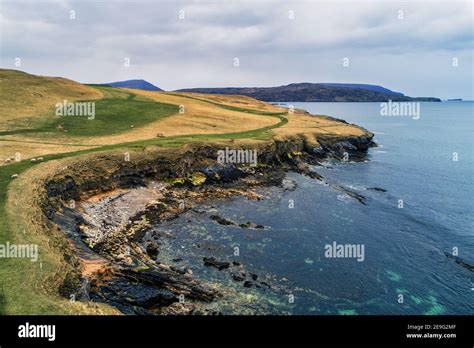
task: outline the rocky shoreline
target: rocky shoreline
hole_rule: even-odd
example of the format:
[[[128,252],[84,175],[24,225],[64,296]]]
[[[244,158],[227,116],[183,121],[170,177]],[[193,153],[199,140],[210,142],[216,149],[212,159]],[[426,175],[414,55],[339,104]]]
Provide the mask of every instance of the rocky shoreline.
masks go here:
[[[285,178],[285,172],[292,171],[323,181],[323,177],[311,168],[328,158],[356,161],[363,160],[369,148],[374,146],[372,133],[367,132],[363,137],[319,137],[317,146],[309,145],[305,139],[297,138],[286,141],[276,141],[258,146],[258,166],[216,163],[216,152],[222,144],[191,144],[178,151],[151,151],[135,161],[125,161],[117,155],[104,155],[55,175],[45,183],[46,194],[42,208],[51,223],[57,225],[67,236],[74,256],[68,260],[76,272],[67,278],[61,290],[62,295],[68,297],[74,296],[78,300],[103,302],[115,307],[125,314],[223,314],[215,304],[223,299],[235,298],[239,288],[271,289],[282,285],[272,283],[271,278],[247,271],[245,265],[220,254],[202,258],[203,265],[226,273],[238,288],[230,288],[216,282],[203,281],[194,275],[192,269],[180,266],[179,257],[164,264],[160,258],[163,239],[172,238],[167,232],[152,227],[174,219],[187,211],[201,212],[195,206],[217,199],[239,196],[257,200],[261,198],[256,188],[277,186],[290,190],[295,188]],[[215,223],[249,229],[263,230],[267,227],[250,221],[241,222],[231,221],[215,214],[210,217]],[[343,191],[362,205],[366,203],[364,197],[343,187],[332,185],[334,189]]]

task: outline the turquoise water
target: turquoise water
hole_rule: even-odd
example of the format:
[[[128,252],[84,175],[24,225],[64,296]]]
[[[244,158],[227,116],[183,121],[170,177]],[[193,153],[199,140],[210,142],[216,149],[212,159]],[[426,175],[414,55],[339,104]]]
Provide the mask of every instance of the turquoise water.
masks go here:
[[[314,114],[324,114],[344,119],[373,131],[379,147],[370,150],[367,162],[329,162],[323,167],[314,167],[329,182],[346,187],[367,197],[367,205],[363,205],[332,187],[298,174],[288,174],[288,178],[297,182],[297,190],[289,191],[273,188],[265,191],[266,199],[252,202],[240,197],[202,207],[206,214],[188,213],[164,226],[178,237],[170,243],[172,247],[194,252],[187,264],[195,266],[206,252],[202,245],[213,245],[212,254],[221,259],[236,260],[243,263],[247,269],[271,280],[275,287],[270,290],[239,288],[243,292],[264,297],[271,305],[260,306],[258,299],[248,304],[256,313],[324,314],[474,314],[474,273],[444,255],[457,249],[458,257],[474,266],[474,197],[473,102],[444,102],[440,103],[421,103],[421,116],[417,121],[410,117],[381,117],[379,103],[292,103],[297,108],[303,108]],[[325,258],[325,245],[333,243],[364,245],[364,260],[360,262],[353,258]],[[249,221],[267,226],[264,231],[218,225],[206,215],[216,214],[239,223]],[[195,274],[214,280],[228,281],[227,273],[208,267],[194,267]],[[383,188],[386,192],[367,189],[372,187]],[[236,245],[241,253],[237,256],[233,255]],[[453,161],[453,152],[458,153],[458,161]],[[288,302],[289,295],[294,295],[294,301]],[[289,208],[290,199],[295,208]]]

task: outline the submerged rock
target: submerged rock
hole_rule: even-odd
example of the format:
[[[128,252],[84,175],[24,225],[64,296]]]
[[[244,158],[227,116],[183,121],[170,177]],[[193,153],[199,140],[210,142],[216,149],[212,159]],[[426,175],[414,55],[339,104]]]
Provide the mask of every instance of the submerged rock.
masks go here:
[[[245,281],[243,285],[243,286],[247,288],[251,288],[254,284],[253,282],[249,281]]]
[[[364,196],[358,193],[348,189],[345,187],[339,185],[329,184],[331,187],[342,192],[351,197],[355,199],[360,203],[364,205],[367,205],[367,198]]]
[[[319,147],[313,149],[301,139],[277,141],[266,147],[259,149],[259,166],[250,168],[231,164],[220,164],[215,162],[215,148],[210,146],[196,147],[187,152],[146,158],[136,163],[123,163],[121,157],[105,156],[98,158],[92,167],[88,161],[82,170],[70,170],[51,179],[45,183],[47,200],[42,208],[46,216],[68,231],[68,238],[78,240],[83,252],[98,253],[111,262],[112,276],[105,279],[92,279],[94,283],[90,290],[92,300],[108,303],[127,314],[196,314],[203,310],[198,303],[215,301],[224,291],[193,278],[191,269],[167,265],[163,260],[155,261],[161,245],[155,241],[166,235],[165,231],[151,233],[150,226],[173,219],[193,206],[211,198],[223,198],[239,195],[252,199],[259,198],[248,188],[260,186],[279,186],[288,191],[296,189],[295,181],[284,178],[287,171],[297,172],[319,180],[324,179],[308,164],[315,164],[323,157],[331,156],[339,158],[346,152],[350,153],[350,160],[364,155],[364,151],[373,144],[371,133],[364,137],[318,137]],[[221,261],[212,256],[203,258],[204,265],[225,271],[230,278],[247,288],[270,287],[266,277],[247,272],[240,262]],[[213,214],[211,219],[225,226],[237,226],[241,228],[265,229],[267,227],[248,221],[240,224]],[[220,249],[203,240],[196,247],[208,254]],[[165,182],[170,178],[174,178],[166,185],[166,189],[146,186],[149,179]],[[342,187],[332,186],[365,204],[365,197]],[[82,198],[109,192],[108,197],[100,197],[98,201],[80,202]],[[81,210],[72,209],[69,213],[63,204],[71,200],[77,201]],[[138,187],[139,189],[110,194],[114,189]],[[177,300],[181,294],[187,298],[184,304]],[[175,257],[172,262],[181,262],[181,258]],[[87,245],[81,240],[86,237]],[[189,260],[185,257],[187,266]]]
[[[207,266],[211,266],[217,268],[218,270],[222,270],[230,267],[230,262],[224,261],[219,261],[214,257],[208,257],[210,258],[204,257],[203,260],[205,265]]]
[[[232,276],[235,281],[240,282],[245,280],[246,278],[246,277],[245,273],[232,273]]]
[[[291,179],[285,178],[282,182],[282,187],[284,190],[285,191],[293,191],[297,188],[297,184],[296,181]]]
[[[455,256],[447,252],[445,252],[446,257],[447,257],[454,260],[456,263],[468,270],[472,272],[474,272],[474,265],[470,264],[464,260],[457,256]]]
[[[382,188],[376,187],[370,187],[368,188],[367,189],[367,190],[371,190],[381,192],[387,192],[387,190]]]
[[[146,247],[146,253],[152,257],[156,257],[159,253],[159,245],[158,243],[153,241],[149,241]]]
[[[245,222],[247,223],[239,224],[239,227],[244,228],[263,229],[265,229],[265,226],[258,224],[257,224],[250,222]]]
[[[248,221],[245,223],[238,224],[230,220],[221,217],[216,215],[212,215],[211,214],[210,219],[222,225],[229,226],[238,226],[241,228],[263,229],[267,228],[265,226]]]
[[[216,215],[211,215],[210,218],[211,220],[215,221],[220,224],[223,225],[229,226],[230,225],[236,225],[235,223],[231,221]]]

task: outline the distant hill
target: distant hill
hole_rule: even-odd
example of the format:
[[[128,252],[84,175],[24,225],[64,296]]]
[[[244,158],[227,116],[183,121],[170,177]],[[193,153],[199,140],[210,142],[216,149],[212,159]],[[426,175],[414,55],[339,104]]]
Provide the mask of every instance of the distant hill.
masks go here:
[[[179,89],[178,92],[188,92],[218,94],[226,94],[245,95],[260,100],[270,102],[384,102],[389,100],[396,101],[441,101],[440,99],[431,97],[414,98],[395,92],[391,91],[380,86],[370,85],[365,85],[351,84],[338,84],[293,83],[288,85],[275,87],[244,87],[204,88]],[[369,86],[364,88],[361,86]]]
[[[404,96],[404,94],[399,92],[395,92],[391,90],[378,85],[364,84],[358,84],[338,83],[318,83],[325,86],[337,87],[341,87],[358,88],[379,92],[392,95],[400,96]]]
[[[150,83],[144,80],[140,79],[136,79],[134,80],[130,80],[115,82],[105,84],[113,87],[128,88],[134,89],[138,89],[152,91],[161,91],[163,90]]]

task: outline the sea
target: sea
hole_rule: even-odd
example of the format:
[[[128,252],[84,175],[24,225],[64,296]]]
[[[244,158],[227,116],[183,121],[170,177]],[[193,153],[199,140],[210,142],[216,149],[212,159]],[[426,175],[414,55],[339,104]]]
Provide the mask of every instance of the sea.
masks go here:
[[[223,302],[219,307],[224,314],[352,315],[403,315],[407,314],[438,315],[451,314],[474,315],[474,102],[420,102],[418,116],[381,115],[381,103],[287,103],[316,115],[329,115],[362,126],[375,134],[374,140],[379,146],[370,149],[366,161],[343,161],[329,160],[313,169],[325,178],[320,181],[295,173],[288,173],[286,180],[293,184],[294,189],[270,188],[260,191],[264,199],[257,201],[239,197],[211,202],[159,226],[174,236],[166,242],[170,258],[185,254],[183,262],[198,277],[232,287],[238,306]],[[202,258],[210,256],[237,262],[271,287],[243,287],[226,272],[202,265]],[[221,225],[209,217],[214,214],[239,224],[249,221],[266,227],[257,229]],[[341,186],[366,197],[365,206],[339,189],[335,186]]]

